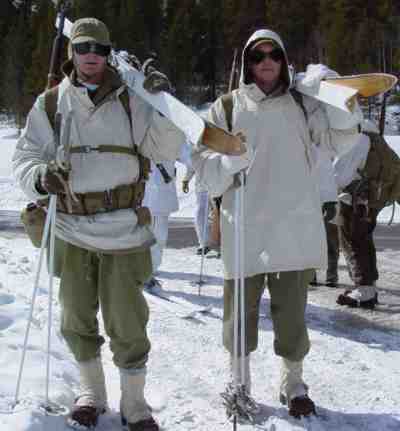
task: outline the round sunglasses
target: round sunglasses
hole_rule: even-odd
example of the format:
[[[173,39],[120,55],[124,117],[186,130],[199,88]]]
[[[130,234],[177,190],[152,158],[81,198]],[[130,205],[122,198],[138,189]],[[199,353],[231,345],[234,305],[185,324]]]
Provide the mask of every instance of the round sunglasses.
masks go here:
[[[248,56],[248,60],[253,64],[258,64],[265,60],[267,58],[271,59],[272,61],[277,62],[284,60],[284,52],[280,49],[275,47],[272,51],[268,52],[261,51],[256,49],[249,51]]]
[[[108,56],[110,54],[111,48],[112,47],[92,42],[83,42],[81,43],[77,43],[72,45],[73,49],[74,52],[80,55],[85,55],[89,53],[97,54],[98,55],[104,57]]]

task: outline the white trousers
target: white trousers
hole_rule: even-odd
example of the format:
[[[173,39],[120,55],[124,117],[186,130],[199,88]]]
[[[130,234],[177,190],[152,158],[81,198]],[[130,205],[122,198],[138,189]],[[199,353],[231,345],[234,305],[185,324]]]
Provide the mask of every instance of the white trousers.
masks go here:
[[[196,192],[196,201],[197,203],[195,215],[195,228],[198,240],[200,247],[206,246],[208,241],[208,229],[209,231],[208,222],[207,204],[208,198],[208,194],[205,190],[204,192]],[[206,222],[206,229],[204,229],[204,225]]]
[[[169,215],[153,215],[153,219],[152,230],[155,236],[157,243],[151,247],[151,251],[153,270],[153,274],[158,270],[161,264],[162,260],[163,250],[166,245],[168,237],[168,223]]]

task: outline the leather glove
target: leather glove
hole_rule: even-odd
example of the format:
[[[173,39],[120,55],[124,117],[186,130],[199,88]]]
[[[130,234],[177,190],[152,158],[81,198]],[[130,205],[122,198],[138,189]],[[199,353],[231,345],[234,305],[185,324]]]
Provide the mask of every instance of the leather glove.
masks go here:
[[[324,219],[328,222],[332,220],[333,220],[336,215],[336,202],[325,202],[322,207],[323,215]]]
[[[57,168],[54,162],[50,162],[42,174],[39,174],[38,180],[37,180],[35,185],[38,192],[42,194],[58,194],[65,193],[67,187],[68,177],[68,173]]]
[[[182,181],[182,189],[183,193],[187,194],[189,191],[189,181]]]
[[[141,69],[145,76],[145,79],[143,83],[143,88],[147,91],[153,94],[157,93],[161,91],[172,92],[172,86],[167,76],[159,71],[154,67],[152,63],[154,63],[156,59],[150,58],[143,63],[142,69]]]

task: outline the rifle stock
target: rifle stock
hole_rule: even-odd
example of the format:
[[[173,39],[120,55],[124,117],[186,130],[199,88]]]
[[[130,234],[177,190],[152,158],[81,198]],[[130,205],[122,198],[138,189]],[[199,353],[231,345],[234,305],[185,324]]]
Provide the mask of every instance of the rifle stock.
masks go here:
[[[58,16],[59,16],[59,24],[56,35],[53,42],[52,50],[49,69],[47,85],[47,90],[57,85],[61,80],[61,75],[60,70],[62,53],[63,41],[63,33],[66,15],[67,12],[71,6],[72,2],[71,0],[61,0],[56,3]]]

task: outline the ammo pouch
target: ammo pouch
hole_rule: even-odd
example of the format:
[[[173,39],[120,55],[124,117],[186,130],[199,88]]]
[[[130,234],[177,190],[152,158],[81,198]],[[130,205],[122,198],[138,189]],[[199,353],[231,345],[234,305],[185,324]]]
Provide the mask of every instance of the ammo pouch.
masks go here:
[[[34,246],[40,249],[47,214],[44,208],[34,203],[30,203],[22,210],[20,218],[26,233]]]
[[[141,182],[117,187],[114,189],[98,192],[76,193],[77,201],[71,199],[72,212],[68,212],[67,197],[63,194],[59,194],[57,198],[57,212],[81,216],[87,216],[123,209],[136,209],[141,206],[144,195],[145,187],[145,182]],[[47,200],[42,203],[48,205]]]

